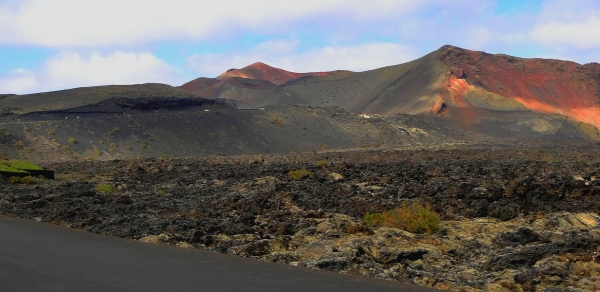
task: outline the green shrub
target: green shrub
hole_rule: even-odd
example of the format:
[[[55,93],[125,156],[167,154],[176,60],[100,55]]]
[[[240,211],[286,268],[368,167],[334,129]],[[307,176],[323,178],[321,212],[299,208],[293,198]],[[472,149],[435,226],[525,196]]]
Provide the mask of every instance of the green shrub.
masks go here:
[[[366,212],[363,217],[362,220],[363,223],[368,226],[372,226],[381,224],[383,221],[384,216],[383,213],[374,213]]]
[[[313,165],[316,167],[323,168],[329,165],[330,162],[328,160],[324,159],[318,161]]]
[[[116,127],[114,128],[110,131],[108,133],[109,137],[110,136],[119,131],[119,129],[120,128]]]
[[[98,184],[95,188],[96,190],[101,192],[110,193],[114,192],[114,188],[111,185],[107,184]]]
[[[117,151],[117,147],[116,143],[112,142],[113,143],[110,143],[108,152],[109,151],[111,153],[115,153]]]
[[[390,227],[404,230],[415,233],[425,233],[432,234],[437,232],[440,227],[440,219],[439,214],[431,210],[430,206],[424,206],[414,202],[410,204],[402,204],[404,206],[380,213],[371,213],[367,212],[363,217],[363,223],[368,226],[373,226],[373,225]]]
[[[69,137],[71,138],[67,138],[69,139],[67,140],[69,144],[76,144],[77,142],[73,137]]]
[[[63,145],[59,148],[65,152],[70,154],[71,152],[72,154],[72,151],[68,146],[64,145]]]
[[[309,171],[304,168],[296,170],[295,170],[288,172],[288,176],[294,180],[301,180],[309,177],[313,177],[314,173]]]

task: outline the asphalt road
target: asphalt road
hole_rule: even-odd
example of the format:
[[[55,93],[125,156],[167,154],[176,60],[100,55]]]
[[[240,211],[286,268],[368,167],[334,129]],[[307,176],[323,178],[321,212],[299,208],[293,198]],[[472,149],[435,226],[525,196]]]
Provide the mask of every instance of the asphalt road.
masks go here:
[[[207,251],[146,243],[95,234],[48,224],[0,216],[0,291],[186,291],[322,291],[416,291],[440,291],[409,284],[360,277],[265,262]]]

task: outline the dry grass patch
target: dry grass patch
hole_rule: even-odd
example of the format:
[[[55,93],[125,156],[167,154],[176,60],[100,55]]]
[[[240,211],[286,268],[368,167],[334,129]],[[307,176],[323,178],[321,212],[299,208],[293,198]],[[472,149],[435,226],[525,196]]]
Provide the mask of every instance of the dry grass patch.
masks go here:
[[[437,232],[440,227],[440,216],[436,212],[432,211],[430,206],[425,206],[415,202],[405,204],[401,207],[399,207],[380,213],[371,213],[367,212],[363,217],[363,222],[368,226],[383,226],[401,229],[404,230],[415,233],[423,233],[432,234]]]
[[[309,171],[305,168],[301,168],[303,169],[293,170],[289,172],[288,171],[288,176],[294,180],[300,180],[314,176],[314,173]]]

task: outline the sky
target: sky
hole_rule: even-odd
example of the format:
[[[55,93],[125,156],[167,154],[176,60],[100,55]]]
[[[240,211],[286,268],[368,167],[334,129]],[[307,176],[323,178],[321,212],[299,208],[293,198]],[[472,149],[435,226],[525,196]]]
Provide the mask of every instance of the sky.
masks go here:
[[[468,49],[528,58],[549,58],[573,61],[582,64],[600,61],[600,0],[408,0],[243,0],[216,1],[194,0],[0,0],[0,93],[26,94],[88,86],[116,84],[161,83],[177,86],[199,77],[215,77],[228,69],[244,67],[258,61],[293,72],[341,70],[363,71],[406,62],[422,56],[448,44]]]

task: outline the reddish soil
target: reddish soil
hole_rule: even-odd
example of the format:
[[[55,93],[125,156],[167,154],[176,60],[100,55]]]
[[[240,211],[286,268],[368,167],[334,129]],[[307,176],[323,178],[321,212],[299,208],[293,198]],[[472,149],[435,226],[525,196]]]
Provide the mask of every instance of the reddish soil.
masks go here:
[[[561,114],[577,121],[591,124],[600,128],[600,64],[594,63],[582,65],[573,62],[547,59],[523,59],[505,55],[494,55],[447,46],[440,50],[440,59],[458,71],[464,71],[470,84],[480,86],[496,94],[509,98],[515,99],[531,110],[542,113]]]
[[[209,78],[201,77],[186,83],[179,87],[181,88],[181,89],[193,92],[196,92],[205,89],[214,85],[220,82],[219,80],[214,78]]]
[[[255,63],[240,69],[231,69],[217,77],[218,80],[225,80],[234,77],[240,77],[250,79],[256,79],[269,81],[275,84],[282,84],[292,80],[307,76],[315,76],[320,77],[343,73],[348,71],[341,70],[328,72],[319,72],[299,73],[291,72],[281,69],[272,67],[266,64],[259,62]]]

